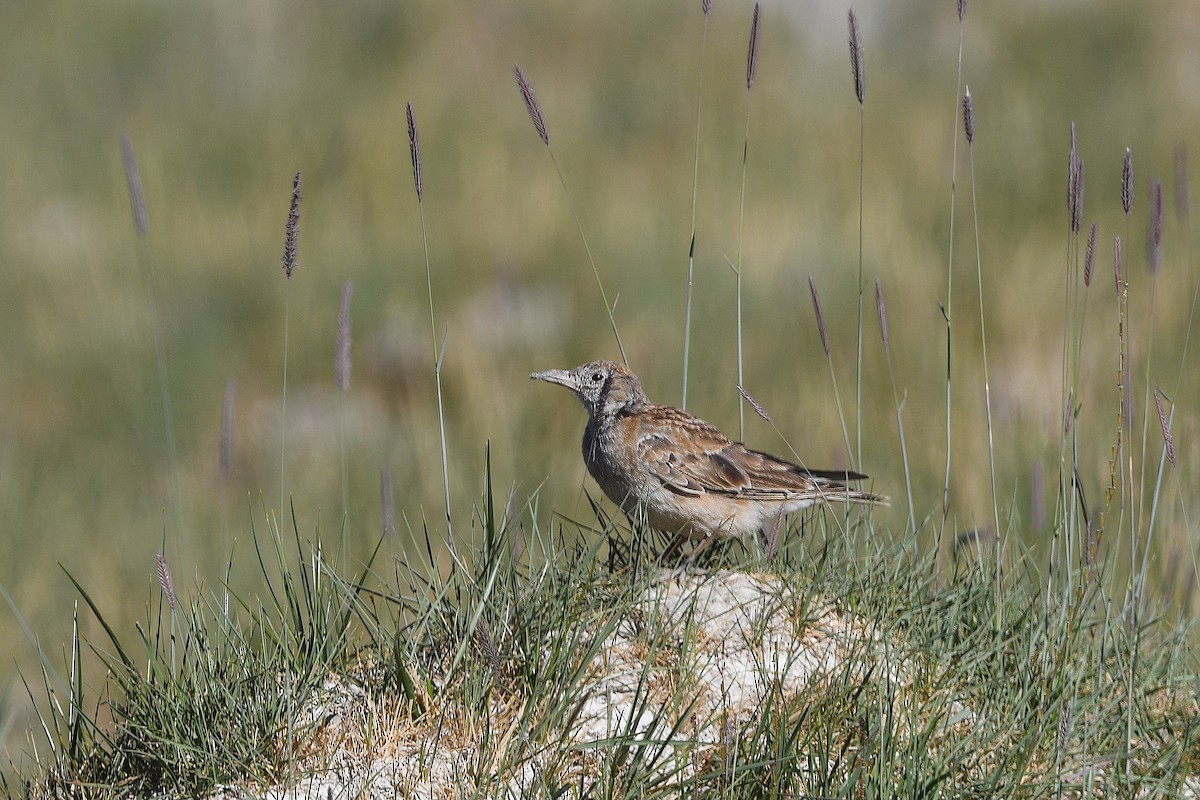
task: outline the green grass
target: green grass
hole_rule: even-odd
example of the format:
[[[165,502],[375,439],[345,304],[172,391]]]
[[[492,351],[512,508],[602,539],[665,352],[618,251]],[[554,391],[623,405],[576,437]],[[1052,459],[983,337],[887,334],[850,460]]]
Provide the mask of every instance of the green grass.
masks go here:
[[[859,9],[869,103],[857,104],[842,48],[824,53],[806,34],[843,42],[845,16],[797,21],[765,7],[751,137],[745,115],[746,9],[533,6],[529,16],[429,3],[257,16],[247,11],[0,9],[4,49],[25,68],[0,82],[0,121],[0,152],[16,153],[0,196],[0,261],[26,266],[0,303],[5,433],[0,452],[0,582],[13,613],[0,616],[0,642],[17,655],[0,727],[33,733],[10,744],[9,789],[44,794],[82,782],[121,791],[196,793],[232,780],[265,787],[319,767],[331,731],[301,713],[345,682],[370,696],[363,753],[386,750],[382,729],[476,744],[465,793],[492,793],[521,768],[539,765],[537,792],[580,791],[579,770],[602,779],[585,792],[609,797],[708,790],[724,794],[1035,796],[1103,774],[1107,792],[1174,791],[1194,767],[1195,468],[1198,373],[1189,368],[1197,279],[1188,214],[1172,212],[1174,150],[1200,123],[1200,112],[1156,67],[1191,51],[1172,15],[1138,15],[1113,1],[1089,17],[970,8],[960,65],[979,111],[970,151],[945,137],[961,135],[953,9],[888,16]],[[769,566],[737,546],[704,564],[777,573],[773,594],[796,606],[796,639],[828,608],[851,619],[845,667],[800,692],[778,691],[749,714],[697,714],[683,679],[706,639],[695,627],[656,618],[648,555],[657,545],[590,503],[578,450],[581,410],[528,385],[529,371],[615,355],[616,330],[652,398],[674,403],[685,349],[689,409],[732,432],[741,412],[735,374],[774,420],[746,422],[747,443],[825,466],[853,463],[894,501],[867,520],[808,517]],[[606,634],[632,632],[648,656],[633,698],[664,733],[651,742],[632,727],[583,748],[554,738],[577,712],[590,661]],[[1101,223],[1094,280],[1085,288],[1063,198],[1071,121],[1088,165],[1085,227]],[[284,183],[298,168],[306,175],[299,267],[280,302],[277,256]],[[334,363],[339,289],[354,280],[354,389],[336,389]],[[510,77],[516,61],[534,78],[556,149],[549,167]],[[1151,279],[1144,262],[1149,177],[1166,178],[1162,269]],[[135,142],[148,219],[144,237],[129,224],[118,133]],[[404,150],[404,100],[420,111],[425,198],[414,204]],[[878,278],[887,295],[890,342],[885,348],[861,309],[863,289]],[[145,604],[158,552],[175,571],[183,602]],[[218,466],[222,393],[230,377],[238,384],[229,470]],[[403,522],[380,543],[379,468],[389,468]],[[1132,218],[1119,208],[1120,156],[1132,146],[1138,182]],[[1121,233],[1128,305],[1112,287],[1112,236]],[[807,277],[820,287],[828,328],[819,339],[808,308]],[[1178,457],[1168,463],[1153,398],[1163,399]],[[702,104],[690,91],[703,46]],[[137,275],[153,264],[151,303]],[[502,510],[491,486],[510,487]]]

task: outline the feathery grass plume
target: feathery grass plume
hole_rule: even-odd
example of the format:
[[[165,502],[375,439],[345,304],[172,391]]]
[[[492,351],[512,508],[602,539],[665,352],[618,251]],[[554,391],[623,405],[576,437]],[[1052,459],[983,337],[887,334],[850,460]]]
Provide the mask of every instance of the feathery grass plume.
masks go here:
[[[1175,149],[1175,204],[1177,216],[1181,219],[1187,218],[1190,210],[1186,144],[1179,142]]]
[[[281,259],[286,278],[290,280],[297,263],[298,238],[299,226],[299,207],[301,200],[301,172],[296,172],[293,182],[293,186],[287,221],[285,229],[285,240],[283,253]]]
[[[860,105],[864,103],[865,90],[863,66],[863,53],[857,18],[853,9],[848,10],[849,46],[852,74],[856,97]]]
[[[780,513],[775,516],[774,521],[767,535],[766,558],[769,561],[773,560],[778,552],[781,529],[784,514]]]
[[[821,304],[820,303],[818,291],[815,285],[814,280],[810,274],[808,281],[816,319],[823,348],[827,359],[831,357],[831,350]]]
[[[972,145],[975,131],[975,113],[973,99],[968,86],[967,85],[962,102],[964,131],[968,145]]]
[[[338,319],[336,369],[338,389],[344,392],[349,391],[351,368],[351,336],[350,315],[352,291],[352,281],[346,281],[343,286],[341,301]]]
[[[416,128],[413,107],[411,102],[406,102],[406,110],[407,128],[410,147],[410,153],[415,189],[420,204],[423,200],[422,166],[418,133]]]
[[[1126,146],[1123,160],[1122,173],[1121,201],[1123,210],[1127,217],[1131,212],[1134,194],[1133,185],[1133,168],[1131,152],[1130,148]]]
[[[236,387],[236,380],[231,377],[227,382],[224,398],[220,434],[219,463],[219,470],[222,478],[227,481],[231,475],[232,461],[232,433],[234,418],[234,406]]]
[[[755,81],[757,68],[758,57],[759,39],[760,5],[756,2],[753,10],[752,23],[748,46],[747,65],[747,86],[748,90],[752,89]]]
[[[702,10],[705,17],[708,17],[710,13],[712,4],[712,0],[702,0]]]
[[[1071,123],[1071,147],[1069,155],[1068,184],[1068,207],[1072,234],[1080,233],[1083,211],[1084,179],[1084,164],[1079,155],[1077,136],[1075,122]]]
[[[737,389],[739,393],[746,401],[750,403],[754,411],[765,421],[774,424],[771,418],[765,410],[741,384],[737,384]]]
[[[131,208],[138,236],[144,238],[147,232],[147,215],[142,186],[131,142],[127,134],[122,131],[120,138],[125,175],[130,196]]]
[[[1161,389],[1156,387],[1154,394],[1154,399],[1166,450],[1166,455],[1172,466],[1176,466],[1176,452],[1174,440],[1169,427],[1169,423],[1164,411],[1162,400],[1166,397]]]
[[[164,555],[161,551],[156,554],[157,571],[161,590],[167,599],[170,608],[173,612],[177,606],[177,598],[169,568]]]
[[[1152,178],[1150,185],[1150,206],[1149,227],[1147,245],[1147,256],[1151,274],[1157,273],[1161,263],[1161,250],[1163,209],[1162,186],[1161,181],[1157,178]]]
[[[384,535],[389,537],[395,534],[395,525],[394,506],[390,466],[386,464],[381,469],[380,479],[381,495],[381,515],[382,527]]]
[[[962,23],[964,19],[967,5],[967,0],[957,0],[957,10],[960,23]]]
[[[1091,279],[1093,271],[1095,250],[1098,231],[1098,223],[1093,222],[1090,227],[1085,250],[1084,269],[1084,282],[1085,288],[1090,287]]]
[[[539,136],[545,145],[549,146],[549,137],[544,118],[535,94],[523,69],[518,65],[514,65],[513,70],[514,76],[531,119]]]
[[[875,285],[877,315],[879,323],[883,345],[886,352],[890,353],[890,341],[886,310],[881,280],[877,278]]]

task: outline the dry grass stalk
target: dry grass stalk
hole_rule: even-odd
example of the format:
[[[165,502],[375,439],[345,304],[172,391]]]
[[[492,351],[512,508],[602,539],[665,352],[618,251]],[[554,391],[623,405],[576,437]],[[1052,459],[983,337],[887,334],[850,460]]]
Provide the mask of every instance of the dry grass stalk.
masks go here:
[[[849,44],[852,73],[856,97],[860,105],[864,103],[865,90],[863,66],[863,50],[856,16],[853,10],[848,10]]]
[[[1131,151],[1128,147],[1125,150],[1122,171],[1122,181],[1121,198],[1123,211],[1128,216],[1131,212],[1133,200],[1133,171]]]
[[[973,139],[975,131],[975,114],[973,98],[967,85],[962,101],[964,129],[968,145],[973,144]]]
[[[514,65],[513,70],[515,78],[528,112],[537,131],[544,144],[549,146],[549,136],[539,103],[526,75],[519,65]]]
[[[1167,458],[1173,466],[1176,466],[1176,451],[1174,441],[1164,409],[1162,401],[1165,396],[1161,389],[1156,387],[1154,394],[1154,398],[1158,417],[1166,449]]]
[[[219,467],[222,478],[227,480],[230,476],[232,464],[232,432],[234,416],[234,405],[236,386],[236,379],[230,378],[227,382],[224,398],[220,437]]]
[[[753,10],[752,23],[748,47],[747,68],[747,86],[748,90],[752,89],[755,81],[758,58],[760,12],[760,4],[756,2]]]
[[[1123,279],[1123,250],[1120,236],[1119,235],[1114,238],[1114,270],[1117,294],[1119,300],[1121,294]]]
[[[878,318],[883,344],[886,352],[890,352],[890,340],[885,303],[881,281],[878,278],[875,283],[876,305]]]
[[[407,102],[406,110],[407,127],[414,183],[419,205],[423,201],[422,164],[418,131],[415,122],[415,117],[412,102]]]
[[[1098,232],[1098,223],[1093,222],[1090,227],[1085,251],[1084,268],[1084,280],[1085,288],[1090,286],[1094,263],[1095,248]]]
[[[743,386],[739,383],[736,387],[741,396],[750,404],[755,412],[765,421],[772,424],[772,419],[765,410]]]
[[[350,351],[351,346],[350,323],[350,313],[352,290],[352,285],[351,281],[345,281],[343,288],[338,321],[336,367],[337,382],[340,390],[344,392],[349,390],[351,366]]]
[[[157,571],[161,589],[167,600],[170,608],[173,612],[177,606],[177,597],[174,589],[170,571],[163,553],[159,551],[156,555]]]
[[[131,142],[127,134],[122,133],[120,137],[124,168],[131,203],[131,207],[136,229],[139,237],[145,238],[147,230],[147,216],[142,186]]]
[[[299,220],[299,207],[301,199],[301,173],[297,172],[294,177],[288,217],[285,230],[285,243],[282,258],[282,263],[286,278],[290,280],[297,263],[298,232]]]
[[[1181,142],[1176,146],[1175,153],[1175,202],[1177,216],[1181,219],[1187,218],[1190,210],[1186,146]]]
[[[1157,273],[1161,263],[1161,250],[1163,209],[1162,186],[1161,181],[1157,178],[1152,178],[1150,186],[1150,215],[1147,248],[1147,255],[1151,273]]]
[[[812,276],[809,276],[808,281],[822,344],[827,359],[831,357],[831,351],[825,322],[816,286]]]

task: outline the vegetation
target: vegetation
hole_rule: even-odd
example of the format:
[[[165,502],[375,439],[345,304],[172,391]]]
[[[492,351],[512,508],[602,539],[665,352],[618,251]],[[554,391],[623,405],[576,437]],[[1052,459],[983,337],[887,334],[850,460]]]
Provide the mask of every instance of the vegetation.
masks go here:
[[[359,769],[338,791],[365,794],[388,758],[393,789],[432,788],[443,768],[459,793],[606,796],[1036,796],[1076,791],[1177,796],[1197,766],[1194,669],[1196,400],[1193,330],[1199,276],[1194,259],[1186,161],[1196,104],[1155,65],[1186,62],[1191,44],[1168,7],[1158,17],[1107,2],[1081,21],[1060,10],[858,8],[850,19],[798,18],[776,7],[529,6],[531,15],[421,2],[280,15],[244,8],[0,9],[5,51],[25,69],[4,78],[0,135],[9,166],[0,259],[23,266],[0,305],[6,427],[0,457],[0,584],[10,612],[0,639],[20,656],[0,717],[10,731],[8,792],[38,796],[257,793],[316,774]],[[738,543],[705,555],[698,574],[663,573],[653,559],[664,542],[591,501],[578,454],[579,409],[527,386],[528,372],[603,356],[628,358],[656,400],[680,402],[758,447],[870,472],[894,505],[868,516],[803,515],[764,548]],[[800,651],[760,660],[742,682],[767,688],[740,705],[702,681],[704,659],[719,657],[698,605],[665,606],[664,596],[751,579],[763,604],[749,627],[808,647],[835,627],[834,658],[797,688],[783,680]],[[628,654],[627,714],[592,738],[572,738],[598,695],[611,649]]]

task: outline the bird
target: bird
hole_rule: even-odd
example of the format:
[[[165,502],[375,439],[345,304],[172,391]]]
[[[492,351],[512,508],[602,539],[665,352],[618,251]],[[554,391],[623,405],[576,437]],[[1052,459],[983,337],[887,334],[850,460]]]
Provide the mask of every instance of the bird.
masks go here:
[[[868,505],[888,503],[885,496],[853,489],[845,484],[869,477],[853,471],[813,470],[731,440],[712,425],[682,409],[650,402],[637,375],[620,363],[600,359],[568,370],[554,369],[532,373],[530,378],[566,387],[573,392],[589,415],[582,442],[582,454],[589,472],[606,496],[633,519],[642,518],[652,527],[675,537],[664,554],[687,540],[695,543],[689,562],[714,540],[753,537],[785,515],[829,500]]]

